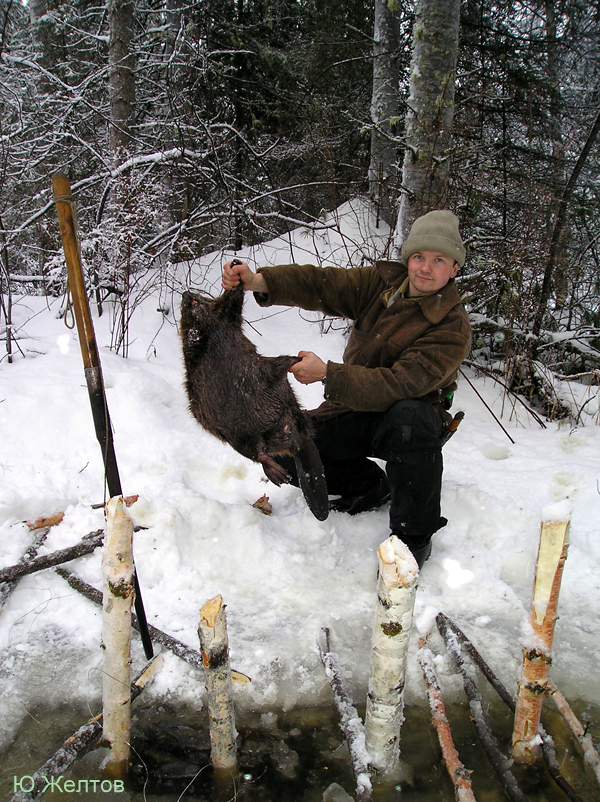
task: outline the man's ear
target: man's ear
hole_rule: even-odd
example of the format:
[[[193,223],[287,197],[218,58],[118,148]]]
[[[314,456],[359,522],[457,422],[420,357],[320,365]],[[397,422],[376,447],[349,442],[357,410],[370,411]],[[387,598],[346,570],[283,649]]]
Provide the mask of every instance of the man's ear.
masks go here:
[[[460,266],[459,264],[455,259],[454,264],[452,271],[450,275],[450,278],[454,278],[457,274]]]

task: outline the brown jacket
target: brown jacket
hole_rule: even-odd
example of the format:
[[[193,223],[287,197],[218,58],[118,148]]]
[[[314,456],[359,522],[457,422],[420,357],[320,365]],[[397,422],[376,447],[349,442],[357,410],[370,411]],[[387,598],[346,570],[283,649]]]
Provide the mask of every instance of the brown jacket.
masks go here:
[[[398,400],[420,398],[435,403],[454,390],[458,369],[470,350],[471,328],[453,279],[436,294],[414,298],[398,298],[387,308],[383,297],[390,289],[400,287],[407,277],[407,270],[400,262],[377,262],[375,267],[345,269],[341,268],[289,265],[259,269],[268,287],[268,294],[254,294],[260,306],[282,305],[299,307],[353,320],[354,324],[343,357],[343,363],[328,362],[325,389],[326,401],[312,413],[317,419],[328,419],[349,410],[368,411],[385,411]]]

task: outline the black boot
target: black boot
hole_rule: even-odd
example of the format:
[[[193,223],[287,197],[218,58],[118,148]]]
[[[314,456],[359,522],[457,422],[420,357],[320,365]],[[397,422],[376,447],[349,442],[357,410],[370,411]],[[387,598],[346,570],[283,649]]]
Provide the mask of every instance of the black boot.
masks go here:
[[[368,490],[355,495],[341,496],[340,498],[330,501],[330,509],[335,511],[344,512],[353,515],[363,512],[378,509],[390,500],[390,492],[389,483],[386,476],[382,473],[380,481]]]

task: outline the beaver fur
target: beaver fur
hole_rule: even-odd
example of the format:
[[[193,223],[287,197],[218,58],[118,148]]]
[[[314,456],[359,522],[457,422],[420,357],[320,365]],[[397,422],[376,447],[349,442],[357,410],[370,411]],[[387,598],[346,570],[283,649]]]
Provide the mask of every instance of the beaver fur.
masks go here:
[[[186,376],[186,388],[191,413],[207,431],[233,447],[238,453],[261,464],[268,479],[278,485],[289,482],[290,477],[282,466],[275,460],[274,456],[292,456],[295,461],[301,488],[312,512],[320,520],[325,520],[329,511],[327,492],[321,460],[313,441],[310,419],[301,409],[287,378],[288,369],[300,359],[292,356],[263,357],[242,331],[242,314],[244,291],[241,284],[213,299],[192,291],[185,291],[182,296],[181,313],[181,334]]]

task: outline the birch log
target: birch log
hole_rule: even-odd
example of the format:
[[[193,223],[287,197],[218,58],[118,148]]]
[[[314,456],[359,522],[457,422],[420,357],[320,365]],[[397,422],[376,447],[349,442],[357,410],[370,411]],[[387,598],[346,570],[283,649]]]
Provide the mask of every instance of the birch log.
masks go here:
[[[592,769],[599,784],[600,784],[600,756],[593,743],[592,737],[585,731],[580,721],[578,720],[564,696],[560,693],[552,681],[548,679],[547,684],[547,691],[576,739],[583,752],[584,762]]]
[[[131,669],[131,615],[134,596],[134,570],[132,544],[133,538],[133,523],[125,511],[122,497],[118,496],[110,499],[107,506],[107,516],[105,542],[102,562],[103,580],[103,736],[110,746],[110,753],[106,767],[109,774],[121,777],[126,775],[130,755],[131,701],[130,687]]]
[[[373,635],[371,666],[365,718],[366,750],[370,757],[372,768],[383,782],[391,782],[397,779],[400,771],[400,730],[403,720],[403,702],[407,653],[418,577],[418,566],[409,549],[393,534],[378,548],[379,574],[377,585],[377,602]]]
[[[538,731],[551,661],[552,645],[562,573],[567,554],[569,521],[563,520],[547,520],[542,523],[536,567],[530,616],[531,642],[524,650],[521,676],[518,687],[512,742],[512,755],[517,763],[527,765],[535,763],[542,756],[542,743]]]
[[[470,773],[461,762],[459,754],[455,747],[441,691],[436,674],[431,651],[427,648],[425,638],[420,638],[418,657],[427,687],[428,700],[432,716],[432,720],[438,736],[444,762],[455,790],[455,796],[456,802],[476,802],[470,779]]]
[[[214,768],[232,771],[237,770],[237,752],[235,720],[232,696],[232,685],[226,624],[225,607],[222,596],[218,595],[204,603],[200,611],[200,622],[198,631],[205,674],[207,692],[211,749],[211,761]]]

